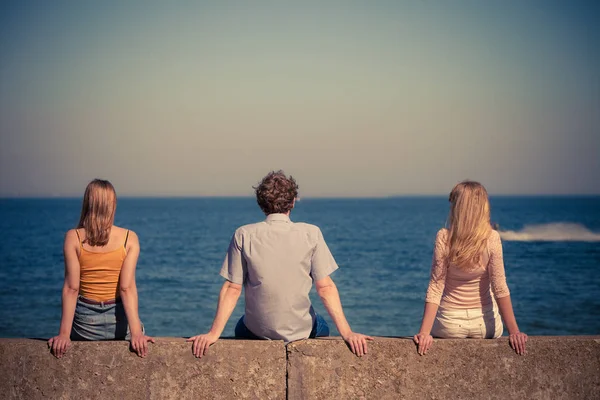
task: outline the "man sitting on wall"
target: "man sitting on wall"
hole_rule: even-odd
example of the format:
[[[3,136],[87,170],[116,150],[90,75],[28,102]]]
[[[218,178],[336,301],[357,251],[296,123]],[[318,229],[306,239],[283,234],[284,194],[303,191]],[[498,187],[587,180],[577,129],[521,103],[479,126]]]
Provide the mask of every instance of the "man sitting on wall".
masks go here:
[[[373,338],[352,331],[344,315],[337,288],[330,276],[338,267],[318,227],[310,224],[292,222],[289,217],[298,194],[298,186],[292,176],[288,177],[281,171],[268,173],[255,189],[258,204],[266,216],[266,220],[238,228],[232,238],[220,273],[226,280],[220,292],[216,315],[209,333],[191,337],[193,354],[198,357],[205,355],[209,346],[217,341],[233,311],[244,286],[245,290],[245,315],[239,320],[235,329],[235,336],[242,338],[284,340],[286,343],[296,340],[329,335],[329,327],[323,318],[315,313],[309,298],[309,292],[314,281],[319,295],[338,330],[354,354],[361,356],[367,353],[367,341]]]

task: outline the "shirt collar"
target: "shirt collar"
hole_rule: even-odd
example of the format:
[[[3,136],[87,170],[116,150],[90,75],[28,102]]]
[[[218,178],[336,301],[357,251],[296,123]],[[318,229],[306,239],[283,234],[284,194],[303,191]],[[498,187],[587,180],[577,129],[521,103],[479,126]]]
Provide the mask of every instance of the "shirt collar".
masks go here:
[[[290,219],[288,215],[280,213],[276,213],[272,214],[269,214],[266,218],[266,222],[280,221],[285,222],[290,222]]]

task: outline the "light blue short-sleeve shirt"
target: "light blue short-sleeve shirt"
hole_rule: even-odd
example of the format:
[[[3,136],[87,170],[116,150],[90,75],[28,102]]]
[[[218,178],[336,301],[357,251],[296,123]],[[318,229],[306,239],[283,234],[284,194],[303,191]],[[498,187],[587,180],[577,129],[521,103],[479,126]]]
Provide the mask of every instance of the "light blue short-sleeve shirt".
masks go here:
[[[313,283],[328,276],[338,268],[319,228],[314,225],[292,222],[286,214],[271,214],[262,222],[243,226],[237,229],[233,236],[225,259],[220,274],[231,282],[244,285],[246,304],[244,322],[248,329],[257,336],[267,339],[291,341],[307,338],[311,332],[315,316],[309,297],[309,293]]]

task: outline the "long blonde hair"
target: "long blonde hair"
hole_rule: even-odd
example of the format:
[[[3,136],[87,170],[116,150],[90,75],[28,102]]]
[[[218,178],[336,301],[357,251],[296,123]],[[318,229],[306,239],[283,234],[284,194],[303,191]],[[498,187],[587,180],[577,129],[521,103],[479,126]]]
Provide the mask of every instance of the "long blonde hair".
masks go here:
[[[81,214],[78,227],[85,229],[86,237],[84,241],[91,246],[104,246],[108,243],[110,235],[110,231],[113,224],[117,201],[115,189],[111,183],[106,180],[95,179],[87,185],[83,199]]]
[[[467,269],[472,268],[479,264],[481,255],[491,232],[489,199],[486,189],[480,183],[472,181],[463,181],[455,186],[450,193],[449,200],[451,204],[448,222],[449,236],[448,235],[449,262],[461,268]]]

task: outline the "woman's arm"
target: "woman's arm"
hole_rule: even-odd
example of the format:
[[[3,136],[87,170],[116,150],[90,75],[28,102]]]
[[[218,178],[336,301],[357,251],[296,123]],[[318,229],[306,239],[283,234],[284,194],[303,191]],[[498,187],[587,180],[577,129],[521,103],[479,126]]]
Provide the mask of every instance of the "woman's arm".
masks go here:
[[[138,356],[143,357],[147,356],[148,346],[148,342],[154,343],[154,339],[143,334],[142,327],[138,312],[138,297],[137,288],[135,280],[135,271],[140,250],[139,241],[137,236],[134,231],[129,231],[129,236],[127,242],[127,255],[123,263],[119,279],[119,290],[126,314],[131,336],[130,340],[131,346]]]
[[[192,347],[193,354],[197,357],[201,357],[206,354],[209,347],[218,340],[224,329],[237,303],[242,291],[242,285],[226,280],[221,289],[218,302],[216,314],[211,329],[207,334],[197,335],[186,340],[193,342]]]
[[[413,339],[418,346],[418,353],[423,356],[429,350],[433,343],[433,339],[430,333],[432,329],[444,289],[447,273],[447,230],[441,229],[436,236],[432,261],[430,278],[421,326],[419,332]]]
[[[500,313],[509,332],[509,341],[512,348],[520,355],[525,354],[526,344],[528,338],[525,333],[520,332],[514,314],[510,296],[505,296],[496,300],[499,308]]]
[[[502,246],[500,236],[495,230],[490,239],[489,249],[490,257],[488,269],[492,290],[498,305],[500,314],[509,332],[509,341],[512,348],[520,355],[524,355],[527,339],[527,335],[520,332],[516,320],[513,309],[509,290],[506,281]]]
[[[430,333],[432,329],[435,319],[439,305],[434,303],[426,302],[425,304],[423,316],[421,326],[418,334],[415,335],[413,339],[418,346],[418,353],[424,356],[431,347],[433,343],[433,339]]]
[[[317,292],[340,334],[348,345],[353,353],[360,357],[368,352],[367,340],[373,340],[372,337],[362,334],[353,332],[350,327],[344,314],[338,290],[330,275],[315,282]]]
[[[64,355],[71,344],[70,337],[75,311],[79,289],[80,279],[80,268],[77,251],[79,247],[79,242],[75,230],[71,230],[66,233],[63,247],[65,270],[65,277],[62,292],[62,313],[59,334],[53,338],[49,339],[48,344],[52,352],[58,359]]]

